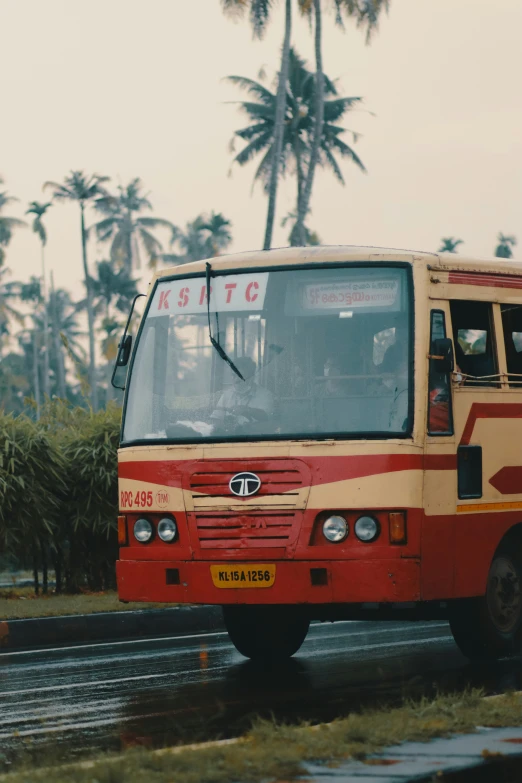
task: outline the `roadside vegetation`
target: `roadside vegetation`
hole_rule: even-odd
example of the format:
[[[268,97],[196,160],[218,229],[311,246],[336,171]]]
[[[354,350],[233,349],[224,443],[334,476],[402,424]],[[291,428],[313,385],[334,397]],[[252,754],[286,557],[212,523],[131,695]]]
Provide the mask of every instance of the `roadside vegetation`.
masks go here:
[[[120,783],[131,780],[135,783],[166,783],[174,780],[178,783],[230,783],[237,780],[246,783],[293,779],[305,773],[304,762],[323,763],[331,768],[352,758],[375,765],[379,761],[368,757],[384,748],[406,741],[424,741],[456,733],[471,733],[477,726],[496,727],[518,726],[522,724],[522,697],[518,693],[484,699],[479,691],[472,691],[463,694],[440,696],[433,700],[425,699],[393,709],[375,709],[353,714],[329,724],[292,726],[266,721],[258,721],[249,733],[236,742],[157,750],[133,749],[117,756],[104,756],[91,761],[34,768],[30,752],[10,774],[0,776],[9,783],[24,783],[51,779],[57,783]]]
[[[95,593],[82,592],[74,595],[57,594],[51,591],[46,595],[35,596],[33,588],[27,588],[0,589],[0,620],[8,620],[56,616],[94,614],[92,613],[123,611],[156,608],[166,608],[174,604],[135,603],[121,603],[115,591]]]
[[[33,570],[34,593],[48,593],[49,569],[54,571],[56,593],[78,593],[82,590],[97,592],[115,587],[115,561],[117,557],[117,451],[121,413],[115,403],[95,413],[89,409],[74,407],[62,401],[48,402],[38,422],[24,415],[17,416],[0,414],[0,552],[4,565],[14,564]]]

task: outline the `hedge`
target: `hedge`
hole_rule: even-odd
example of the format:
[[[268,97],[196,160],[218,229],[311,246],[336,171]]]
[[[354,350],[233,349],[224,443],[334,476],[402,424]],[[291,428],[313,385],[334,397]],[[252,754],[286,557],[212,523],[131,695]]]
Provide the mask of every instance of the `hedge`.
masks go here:
[[[23,415],[16,416],[0,414],[0,555],[6,556],[24,566],[32,565],[37,592],[39,569],[43,572],[44,591],[47,587],[47,571],[50,563],[55,569],[57,591],[76,592],[83,587],[98,590],[114,586],[117,549],[117,455],[121,410],[115,404],[97,413],[80,408],[73,408],[61,401],[49,403],[38,423]]]

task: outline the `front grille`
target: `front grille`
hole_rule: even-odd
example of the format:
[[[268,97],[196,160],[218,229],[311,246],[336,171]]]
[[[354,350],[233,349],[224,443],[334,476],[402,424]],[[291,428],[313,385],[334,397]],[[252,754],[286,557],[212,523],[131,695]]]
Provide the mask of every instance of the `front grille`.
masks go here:
[[[299,531],[298,519],[300,513],[280,511],[264,511],[245,514],[229,513],[196,513],[196,528],[201,550],[216,549],[238,550],[261,549],[279,547],[285,548],[294,543]]]
[[[280,469],[273,469],[257,470],[253,468],[248,468],[261,479],[261,487],[259,492],[248,500],[254,503],[256,499],[262,499],[262,505],[283,506],[295,509],[305,482],[300,471],[296,469],[289,469],[282,466]],[[243,500],[234,496],[229,487],[229,482],[233,475],[245,469],[244,465],[239,465],[236,470],[230,469],[223,471],[214,470],[210,467],[192,474],[190,484],[195,509],[215,504],[216,499],[221,506],[220,499],[227,498],[229,503],[231,498],[239,502]]]
[[[310,472],[306,464],[299,460],[275,458],[258,459],[204,460],[194,464],[185,486],[190,494],[190,500],[186,498],[190,533],[194,546],[196,559],[206,556],[219,559],[247,557],[251,559],[267,556],[277,559],[291,556],[296,547],[311,482]],[[229,483],[233,476],[242,472],[254,472],[261,480],[261,487],[254,496],[239,497],[230,492]]]

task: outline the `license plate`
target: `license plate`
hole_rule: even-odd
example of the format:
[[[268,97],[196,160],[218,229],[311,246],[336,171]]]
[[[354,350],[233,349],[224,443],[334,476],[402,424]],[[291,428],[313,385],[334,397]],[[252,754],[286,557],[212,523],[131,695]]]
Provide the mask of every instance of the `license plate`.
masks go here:
[[[214,586],[218,588],[269,588],[274,584],[276,573],[276,564],[253,564],[251,565],[211,565],[210,570]]]

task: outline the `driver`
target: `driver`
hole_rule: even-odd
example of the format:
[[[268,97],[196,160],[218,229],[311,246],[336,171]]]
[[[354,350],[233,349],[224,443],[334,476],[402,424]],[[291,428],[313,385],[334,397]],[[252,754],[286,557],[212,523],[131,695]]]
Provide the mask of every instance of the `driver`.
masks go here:
[[[246,423],[250,420],[259,420],[266,419],[274,413],[274,399],[272,393],[255,382],[256,364],[250,357],[240,357],[233,362],[245,380],[236,376],[234,385],[223,392],[217,404],[216,408],[211,415],[212,419],[223,419],[228,415],[233,415],[237,417],[239,423]]]

